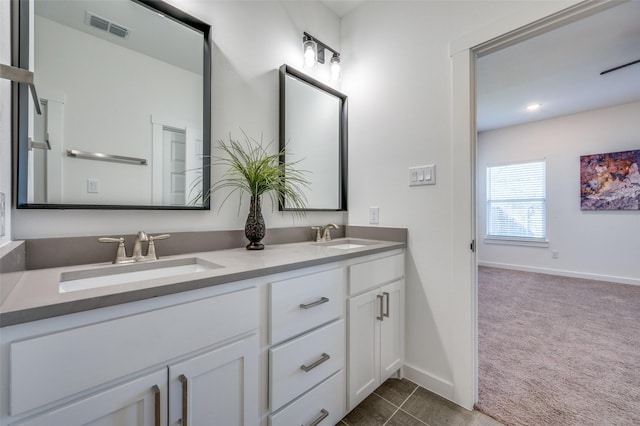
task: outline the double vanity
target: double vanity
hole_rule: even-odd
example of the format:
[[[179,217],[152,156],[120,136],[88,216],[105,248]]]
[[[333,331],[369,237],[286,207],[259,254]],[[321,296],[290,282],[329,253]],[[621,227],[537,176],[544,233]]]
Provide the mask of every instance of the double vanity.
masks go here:
[[[405,243],[349,238],[317,243],[309,242],[270,245],[262,252],[231,249],[169,256],[156,261],[121,265],[101,264],[61,267],[24,271],[1,305],[0,364],[0,424],[15,425],[99,424],[104,425],[334,425],[387,378],[400,372],[403,361]]]

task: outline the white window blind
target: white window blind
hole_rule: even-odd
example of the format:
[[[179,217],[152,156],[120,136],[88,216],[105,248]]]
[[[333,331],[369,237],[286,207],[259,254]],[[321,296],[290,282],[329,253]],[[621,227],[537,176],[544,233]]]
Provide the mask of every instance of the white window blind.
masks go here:
[[[546,240],[546,161],[541,161],[487,167],[487,222],[486,230],[487,238],[502,238],[509,239],[542,241]]]

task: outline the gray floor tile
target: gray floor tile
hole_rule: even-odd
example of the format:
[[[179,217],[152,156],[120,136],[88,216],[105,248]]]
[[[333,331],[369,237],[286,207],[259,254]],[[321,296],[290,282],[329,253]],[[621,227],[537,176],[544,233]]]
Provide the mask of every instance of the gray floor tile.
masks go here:
[[[377,395],[376,394],[372,394],[368,397],[346,416],[343,420],[348,426],[371,426],[384,425],[387,420],[393,415],[397,408]]]
[[[473,419],[469,426],[503,426],[503,424],[489,416],[485,415],[485,414],[475,410],[472,413]]]
[[[500,422],[478,411],[469,411],[437,395],[406,380],[389,379],[372,394],[346,416],[337,426],[374,426],[378,425],[395,426],[502,426]],[[402,404],[399,411],[393,403]]]
[[[425,426],[425,423],[424,423],[405,412],[399,409],[391,418],[386,425],[389,426]]]
[[[408,413],[431,426],[441,426],[445,425],[460,426],[467,426],[474,420],[472,412],[464,409],[449,401],[422,388],[418,388],[410,398],[405,402],[401,408]]]
[[[419,386],[409,380],[392,378],[387,380],[373,392],[399,407],[411,394],[411,393]]]

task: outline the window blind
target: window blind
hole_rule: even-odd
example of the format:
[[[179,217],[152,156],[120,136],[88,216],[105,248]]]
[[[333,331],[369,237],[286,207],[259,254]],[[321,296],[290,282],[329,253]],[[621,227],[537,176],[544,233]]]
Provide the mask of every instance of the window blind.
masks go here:
[[[535,240],[546,240],[546,161],[541,161],[487,167],[487,237]]]

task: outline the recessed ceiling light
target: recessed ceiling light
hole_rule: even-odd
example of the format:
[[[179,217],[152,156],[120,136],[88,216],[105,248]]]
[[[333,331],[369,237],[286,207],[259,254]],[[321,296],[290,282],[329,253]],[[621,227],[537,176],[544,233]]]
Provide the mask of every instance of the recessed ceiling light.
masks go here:
[[[541,104],[537,103],[535,104],[531,104],[526,107],[527,111],[534,111],[538,110],[541,106]]]

